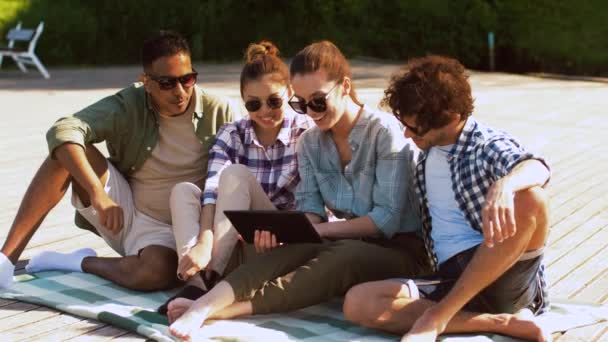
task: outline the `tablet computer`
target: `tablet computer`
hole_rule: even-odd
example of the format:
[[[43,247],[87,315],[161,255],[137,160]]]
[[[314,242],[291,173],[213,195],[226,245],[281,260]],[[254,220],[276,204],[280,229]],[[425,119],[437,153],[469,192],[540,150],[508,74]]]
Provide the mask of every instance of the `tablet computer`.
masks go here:
[[[303,212],[295,211],[263,210],[227,210],[223,212],[247,243],[254,243],[254,230],[266,230],[271,232],[277,237],[277,242],[290,243],[318,243],[322,242],[321,238],[306,216]]]

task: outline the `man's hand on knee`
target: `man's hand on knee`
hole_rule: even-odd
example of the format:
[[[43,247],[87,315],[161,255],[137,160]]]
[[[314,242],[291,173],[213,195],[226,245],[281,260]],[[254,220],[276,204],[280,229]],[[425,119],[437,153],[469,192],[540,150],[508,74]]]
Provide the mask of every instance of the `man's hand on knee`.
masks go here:
[[[496,243],[500,243],[516,234],[516,228],[514,204],[514,193],[512,189],[506,185],[505,179],[500,179],[491,186],[486,195],[484,205],[482,209],[482,229],[486,246],[493,247]]]

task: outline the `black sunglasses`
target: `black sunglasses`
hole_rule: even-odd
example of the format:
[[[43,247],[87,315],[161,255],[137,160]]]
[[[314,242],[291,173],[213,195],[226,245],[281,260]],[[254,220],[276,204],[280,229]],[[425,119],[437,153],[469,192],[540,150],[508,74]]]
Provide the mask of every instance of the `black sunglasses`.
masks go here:
[[[429,129],[420,129],[420,127],[413,127],[409,125],[402,120],[401,119],[402,124],[406,127],[406,129],[410,131],[415,135],[419,137],[421,137],[429,131],[431,130]]]
[[[169,90],[174,89],[177,85],[177,81],[185,88],[189,88],[193,86],[196,82],[198,73],[194,71],[190,73],[178,77],[162,76],[157,76],[146,74],[149,78],[155,81],[159,84],[159,88],[162,90]]]
[[[287,90],[286,88],[281,96],[271,96],[266,99],[266,103],[268,107],[274,110],[280,108],[283,104],[283,96]],[[257,99],[246,101],[244,105],[248,112],[255,112],[259,110],[262,106],[262,102]]]
[[[312,98],[311,100],[307,102],[303,99],[299,97],[295,96],[293,97],[298,99],[296,100],[291,100],[288,102],[292,109],[296,112],[300,114],[307,114],[307,107],[313,111],[319,113],[325,112],[327,109],[327,99],[331,93],[336,87],[340,83],[338,82],[328,91],[326,95]]]

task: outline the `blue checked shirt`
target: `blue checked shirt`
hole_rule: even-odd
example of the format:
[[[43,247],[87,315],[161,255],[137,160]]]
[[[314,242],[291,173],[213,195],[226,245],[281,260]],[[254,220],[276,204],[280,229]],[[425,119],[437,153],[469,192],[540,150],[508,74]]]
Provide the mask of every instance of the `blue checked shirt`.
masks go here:
[[[469,116],[459,138],[448,155],[453,188],[459,208],[464,214],[469,224],[478,231],[482,231],[482,219],[481,215],[486,193],[494,182],[510,173],[517,164],[527,159],[537,159],[547,165],[544,160],[535,156],[523,148],[519,141],[506,133],[489,127]],[[432,225],[428,207],[426,192],[425,167],[426,154],[421,151],[416,169],[416,192],[420,203],[424,240],[429,259],[434,270],[437,270],[438,264],[431,235]]]
[[[421,226],[413,188],[413,175],[418,149],[411,140],[404,137],[402,126],[394,116],[365,106],[348,139],[352,152],[352,158],[342,171],[339,154],[330,132],[325,132],[316,127],[312,128],[303,134],[298,143],[298,159],[301,181],[297,188],[296,195],[299,210],[316,214],[323,218],[328,219],[324,207],[330,209],[336,217],[349,219],[368,215],[383,235],[390,238],[394,233],[419,231]]]
[[[223,169],[232,164],[241,164],[248,167],[272,202],[280,210],[295,209],[295,199],[294,192],[299,179],[296,156],[296,143],[301,134],[315,123],[306,115],[300,115],[287,108],[284,121],[274,144],[266,148],[261,145],[256,136],[253,125],[253,121],[248,117],[222,126],[216,136],[216,140],[210,150],[208,166],[208,174],[201,200],[202,205],[215,203],[217,198],[217,191],[220,174]]]

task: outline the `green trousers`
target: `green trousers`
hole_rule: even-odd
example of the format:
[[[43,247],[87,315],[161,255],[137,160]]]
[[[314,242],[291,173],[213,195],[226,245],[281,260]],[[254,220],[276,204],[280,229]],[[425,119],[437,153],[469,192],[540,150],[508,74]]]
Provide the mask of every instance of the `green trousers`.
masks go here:
[[[336,296],[343,296],[352,286],[365,282],[400,277],[414,278],[430,274],[430,269],[422,241],[409,234],[402,234],[390,240],[363,241],[350,239],[326,242],[318,244],[292,244],[279,247],[263,254],[247,257],[244,263],[227,273],[225,280],[232,286],[237,301],[251,300],[254,314],[289,311],[320,303]]]

